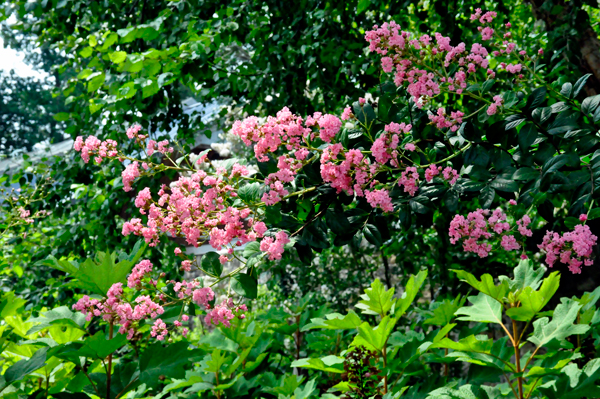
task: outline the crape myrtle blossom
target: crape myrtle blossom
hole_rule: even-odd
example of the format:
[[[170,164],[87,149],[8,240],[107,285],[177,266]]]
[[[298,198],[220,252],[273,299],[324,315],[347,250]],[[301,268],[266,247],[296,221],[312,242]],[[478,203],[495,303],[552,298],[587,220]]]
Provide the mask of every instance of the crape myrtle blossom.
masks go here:
[[[451,222],[449,231],[450,241],[454,244],[461,242],[465,251],[475,253],[481,257],[487,257],[492,250],[492,243],[499,241],[501,247],[507,251],[520,250],[525,237],[532,237],[533,233],[529,226],[532,222],[529,216],[525,215],[514,224],[510,223],[505,213],[499,209],[492,211],[480,209],[468,214],[466,218],[457,214]],[[558,262],[568,265],[569,270],[574,274],[580,274],[582,265],[589,266],[593,264],[592,253],[597,242],[597,238],[586,224],[575,225],[573,231],[561,234],[551,231],[547,231],[541,244],[537,247],[546,254],[545,261],[548,266],[552,267]],[[587,215],[583,214],[578,218],[583,222],[587,221]],[[515,206],[517,201],[511,200],[508,204]],[[517,233],[521,237],[521,241],[517,240]],[[522,258],[528,258],[523,252]]]
[[[500,245],[504,250],[509,251],[517,250],[521,249],[521,245],[515,236],[517,232],[521,236],[523,241],[524,237],[531,236],[532,232],[528,227],[531,221],[527,215],[517,221],[518,231],[513,231],[515,226],[510,224],[507,216],[500,208],[493,211],[481,209],[477,210],[468,214],[466,218],[461,215],[455,215],[450,224],[449,234],[451,243],[454,244],[461,242],[465,251],[474,253],[482,258],[488,256],[492,250],[492,244],[500,239]]]
[[[128,339],[132,339],[139,327],[147,320],[154,320],[150,335],[158,340],[164,340],[168,332],[168,326],[160,317],[165,311],[165,307],[179,302],[188,303],[193,302],[206,310],[205,322],[216,326],[221,325],[229,327],[233,318],[237,317],[243,319],[247,310],[245,305],[235,305],[231,297],[214,308],[213,303],[215,295],[210,287],[200,287],[199,281],[165,281],[172,286],[177,298],[170,297],[155,289],[158,281],[150,279],[144,282],[143,278],[152,271],[152,265],[149,260],[142,260],[134,268],[132,272],[128,277],[128,287],[133,290],[136,296],[134,300],[128,300],[129,295],[124,292],[122,283],[113,284],[107,293],[104,299],[93,299],[86,295],[81,298],[72,308],[83,313],[88,321],[95,317],[100,317],[104,320],[119,326],[118,333],[126,334]],[[190,317],[184,314],[172,324],[177,329],[182,327],[181,321],[188,321]],[[189,331],[185,328],[180,332],[185,336]]]
[[[381,55],[381,67],[384,72],[393,74],[394,83],[398,86],[404,86],[418,107],[422,107],[433,98],[445,91],[458,94],[473,95],[466,87],[478,83],[477,74],[481,71],[484,77],[494,78],[498,72],[519,74],[523,68],[516,54],[523,55],[523,51],[517,53],[516,44],[509,40],[512,36],[509,23],[500,27],[507,32],[499,36],[492,25],[497,15],[494,11],[484,12],[478,8],[470,19],[482,25],[478,27],[482,40],[487,44],[473,43],[469,51],[464,42],[453,46],[449,37],[436,33],[432,36],[425,34],[419,37],[403,30],[396,22],[385,23],[380,26],[375,25],[372,30],[366,32],[365,38],[369,44],[369,50]],[[490,47],[498,49],[490,52],[495,56],[507,56],[515,59],[504,62],[495,70],[489,68]],[[438,128],[453,127],[443,113],[438,110],[437,115],[430,116]],[[484,99],[497,107],[491,107],[488,112],[491,116],[499,105],[498,102]]]
[[[580,274],[582,265],[589,266],[593,264],[592,254],[593,248],[597,242],[597,236],[593,235],[588,225],[583,224],[575,226],[573,231],[564,233],[561,235],[552,231],[547,231],[542,243],[537,246],[546,253],[545,261],[549,267],[553,267],[556,262],[567,264],[570,271],[574,274]],[[579,219],[583,221],[587,220],[587,215],[581,215]]]

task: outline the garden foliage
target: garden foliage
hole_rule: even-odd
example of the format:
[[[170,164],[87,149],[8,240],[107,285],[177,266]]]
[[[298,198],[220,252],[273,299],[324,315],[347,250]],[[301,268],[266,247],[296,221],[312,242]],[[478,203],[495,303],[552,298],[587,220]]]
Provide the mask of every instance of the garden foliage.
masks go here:
[[[8,397],[101,398],[167,397],[388,398],[592,398],[600,396],[598,338],[600,288],[574,297],[557,297],[561,280],[577,281],[593,269],[598,240],[593,228],[599,216],[600,148],[596,125],[600,122],[600,95],[587,96],[584,90],[591,73],[570,82],[569,77],[554,79],[543,63],[544,50],[527,43],[525,32],[494,12],[475,8],[469,18],[474,33],[460,42],[438,32],[415,35],[392,21],[364,29],[364,37],[372,67],[380,77],[365,95],[347,103],[335,98],[324,111],[308,112],[310,101],[295,109],[283,107],[268,117],[249,115],[232,123],[231,132],[252,151],[254,158],[213,159],[206,150],[195,154],[186,143],[155,137],[153,124],[138,124],[118,111],[142,90],[142,100],[165,90],[188,70],[174,59],[194,59],[199,45],[209,57],[217,36],[209,38],[200,21],[187,21],[187,32],[194,42],[135,54],[110,47],[153,36],[176,10],[164,11],[152,22],[88,37],[78,54],[95,60],[79,73],[88,93],[99,93],[103,98],[71,97],[70,102],[90,99],[85,112],[73,117],[72,134],[98,111],[119,114],[110,134],[78,134],[73,146],[87,175],[121,175],[96,186],[74,185],[75,195],[87,195],[89,208],[115,214],[112,190],[130,196],[125,220],[114,232],[115,216],[95,238],[122,236],[132,243],[125,252],[103,247],[88,257],[54,251],[35,266],[52,275],[42,296],[6,290],[0,302],[2,365],[0,391]],[[348,307],[315,301],[313,293],[285,301],[258,281],[289,262],[308,270],[318,257],[334,257],[342,246],[356,259],[356,249],[375,248],[385,267],[385,283],[374,277]],[[3,205],[1,241],[26,251],[27,236],[13,236],[48,216],[34,204],[47,200],[46,185],[55,184],[28,172],[4,181],[33,183],[23,192],[9,192]],[[403,257],[398,245],[412,233],[433,230],[445,254],[454,251],[455,267],[438,270],[431,265],[438,253],[420,254],[430,260],[394,288],[387,257]],[[491,259],[502,265],[502,273],[482,274],[459,263]],[[212,251],[198,259],[184,252],[182,246],[211,245]],[[113,77],[123,72],[144,74],[121,86]],[[286,97],[294,94],[280,82],[271,81]],[[106,74],[103,63],[110,63],[116,75]],[[237,9],[226,9],[221,17],[233,17]],[[180,269],[167,270],[163,257]],[[72,38],[69,45],[79,48],[83,41]],[[460,290],[446,287],[460,280]],[[93,220],[93,232],[104,220]],[[218,38],[229,44],[231,35]],[[258,73],[241,66],[245,74]],[[77,78],[69,94],[76,93]]]

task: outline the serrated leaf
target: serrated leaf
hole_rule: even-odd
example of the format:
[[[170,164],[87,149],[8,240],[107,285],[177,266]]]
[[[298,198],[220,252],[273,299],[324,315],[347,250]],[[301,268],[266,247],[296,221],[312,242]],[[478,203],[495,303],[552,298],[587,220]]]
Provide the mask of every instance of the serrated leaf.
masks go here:
[[[470,296],[466,299],[473,305],[460,308],[456,313],[456,315],[463,315],[456,320],[467,321],[473,321],[487,323],[493,323],[502,324],[502,304],[490,296],[481,292],[476,296]]]
[[[317,370],[325,372],[338,373],[344,373],[343,364],[344,358],[336,356],[328,356],[324,358],[309,358],[299,359],[293,362],[290,366]]]
[[[419,292],[427,276],[427,272],[425,270],[421,270],[416,276],[411,276],[406,286],[401,298],[397,299],[394,305],[394,309],[393,313],[396,318],[398,318],[403,315],[413,302],[416,296]]]
[[[456,273],[459,279],[467,283],[478,291],[491,297],[500,303],[502,303],[509,290],[509,285],[508,281],[501,281],[497,286],[493,277],[489,274],[485,274],[481,276],[481,280],[479,280],[473,275],[463,270],[451,270]]]
[[[318,328],[323,329],[339,330],[356,329],[363,322],[355,312],[351,311],[346,316],[342,315],[338,313],[326,314],[325,319],[321,318],[313,318],[310,323],[302,327],[301,331],[305,331]]]
[[[578,302],[568,298],[561,298],[561,303],[555,308],[551,322],[546,316],[533,322],[533,335],[527,339],[537,346],[544,346],[548,344],[552,341],[556,341],[558,345],[564,345],[566,337],[576,334],[583,334],[588,331],[590,327],[586,325],[574,324],[581,306]]]
[[[362,300],[360,300],[356,307],[362,310],[363,314],[379,315],[383,317],[388,313],[394,304],[393,297],[395,290],[393,287],[388,290],[387,291],[379,279],[376,279],[371,285],[371,287],[365,290],[365,294],[361,295]]]
[[[520,303],[520,307],[515,307],[508,309],[506,313],[510,318],[514,320],[527,322],[533,319],[537,313],[539,313],[552,297],[558,288],[560,279],[558,272],[554,272],[544,279],[539,290],[536,290],[529,286],[525,287],[518,295],[518,299]]]

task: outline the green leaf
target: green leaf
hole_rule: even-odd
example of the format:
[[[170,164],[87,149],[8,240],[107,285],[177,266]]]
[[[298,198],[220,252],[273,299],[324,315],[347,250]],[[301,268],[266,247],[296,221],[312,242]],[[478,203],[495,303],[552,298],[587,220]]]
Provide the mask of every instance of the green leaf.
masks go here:
[[[572,98],[576,98],[579,93],[583,88],[588,79],[592,74],[588,73],[583,76],[577,80],[577,81],[573,87],[573,94]]]
[[[95,260],[88,259],[80,265],[74,276],[79,280],[73,286],[85,289],[100,295],[105,296],[112,285],[119,282],[125,283],[127,274],[130,272],[134,265],[133,261],[126,259],[116,263],[116,254],[99,252]]]
[[[202,256],[201,263],[201,269],[203,270],[212,276],[217,278],[221,276],[223,270],[223,266],[219,259],[219,254],[215,252],[208,252]]]
[[[100,331],[85,340],[81,349],[77,351],[77,356],[83,356],[94,359],[104,359],[117,350],[127,344],[128,341],[126,335],[118,334],[110,340],[106,339],[106,335]]]
[[[157,93],[160,89],[156,80],[154,79],[145,79],[143,83],[142,84],[142,98],[146,98],[151,96]]]
[[[344,316],[338,313],[327,314],[325,319],[321,318],[315,318],[311,319],[311,323],[307,324],[303,327],[301,331],[305,331],[318,328],[336,330],[356,329],[362,322],[358,315],[355,312],[351,311],[346,315]]]
[[[559,287],[560,276],[558,272],[552,272],[543,282],[538,292],[530,286],[525,287],[521,293],[517,297],[521,304],[519,307],[515,307],[508,309],[506,313],[511,319],[519,321],[529,321],[533,319],[537,313],[539,313],[552,297]]]
[[[527,123],[519,130],[518,140],[520,148],[524,151],[528,149],[535,141],[537,139],[538,133],[536,127],[531,123]]]
[[[573,324],[577,317],[581,306],[578,302],[568,298],[561,298],[561,303],[554,310],[552,321],[547,317],[540,318],[533,323],[533,335],[527,339],[537,346],[543,346],[547,345],[553,341],[560,346],[566,343],[565,338],[575,334],[584,334],[591,328],[587,325]]]
[[[360,296],[362,298],[356,306],[357,308],[362,309],[363,314],[379,315],[383,317],[390,311],[394,302],[392,299],[394,295],[395,290],[393,287],[388,290],[387,291],[379,279],[377,279],[371,284],[371,288],[366,289],[364,294]]]
[[[257,182],[252,182],[254,183],[247,184],[241,187],[238,191],[238,197],[243,201],[250,204],[254,203],[259,202],[262,195],[262,187],[264,186]]]
[[[518,265],[514,270],[514,278],[510,279],[505,276],[500,276],[498,279],[504,283],[505,279],[509,286],[511,291],[523,290],[526,287],[530,287],[534,290],[537,290],[541,283],[545,270],[541,267],[535,268],[532,259],[521,259]]]
[[[23,299],[15,296],[15,294],[12,290],[2,295],[0,302],[0,319],[5,319],[10,316],[13,316],[17,314],[17,310],[23,307],[27,302]]]
[[[457,320],[466,321],[473,321],[487,323],[493,323],[502,324],[502,304],[490,296],[481,292],[476,296],[470,296],[466,299],[473,305],[460,308],[456,313],[456,315],[463,315],[462,317],[458,317]]]
[[[532,92],[528,98],[527,101],[526,108],[531,109],[537,108],[538,107],[542,104],[545,99],[546,94],[547,90],[546,87],[540,87]]]
[[[118,64],[119,64],[125,61],[127,57],[127,53],[124,51],[115,51],[117,52],[110,53],[109,56],[110,59],[113,63]]]
[[[257,296],[257,287],[258,283],[256,277],[247,274],[239,273],[233,277],[232,285],[232,289],[238,294],[250,299],[255,299]]]
[[[316,382],[316,378],[314,378],[307,383],[306,383],[303,389],[299,387],[294,390],[294,395],[295,399],[306,399],[310,397],[316,390],[317,392]]]
[[[190,356],[194,353],[187,350],[188,342],[177,342],[166,346],[159,343],[151,345],[141,354],[139,362],[139,381],[146,384],[149,387],[156,387],[160,382],[159,377],[164,376],[172,378],[183,378],[185,374],[184,366],[190,364]]]
[[[88,76],[86,79],[88,82],[87,92],[93,92],[98,90],[103,84],[105,79],[105,75],[104,72],[95,72]]]
[[[455,272],[460,280],[467,283],[479,291],[493,298],[502,304],[504,298],[509,290],[509,285],[508,281],[501,281],[499,285],[496,285],[493,278],[490,274],[485,274],[481,276],[481,280],[477,280],[475,276],[463,270],[456,270],[452,269],[451,271]]]
[[[371,1],[369,0],[360,0],[357,6],[356,14],[359,15],[366,11],[369,6],[371,5]]]
[[[588,362],[582,369],[578,369],[577,364],[572,363],[563,368],[561,375],[553,378],[550,382],[543,385],[538,388],[541,393],[546,397],[550,399],[576,399],[600,397],[600,388],[596,385],[600,377],[600,359],[596,358]]]
[[[358,336],[357,334],[358,341],[356,337],[351,346],[356,346],[363,345],[373,350],[382,351],[398,319],[387,316],[384,317],[376,328],[372,328],[367,322],[362,323],[358,328]]]
[[[40,323],[29,329],[26,335],[29,335],[50,327],[54,325],[68,326],[83,330],[86,322],[85,317],[81,312],[74,312],[66,306],[62,306],[46,312],[42,316],[35,318],[31,318],[26,322],[33,323]]]
[[[375,246],[379,248],[383,243],[383,240],[378,228],[375,225],[371,224],[366,224],[363,230],[363,233],[368,242]]]
[[[70,114],[67,112],[61,112],[56,114],[52,117],[57,121],[65,121],[69,119],[70,118]]]
[[[600,95],[593,95],[595,96],[588,97],[582,101],[581,106],[581,111],[585,114],[589,114],[593,113],[600,103]]]
[[[427,276],[427,272],[425,270],[421,270],[416,276],[411,276],[406,286],[401,298],[396,300],[393,313],[396,318],[398,318],[403,315],[410,306],[419,292]]]
[[[482,208],[486,209],[490,207],[493,202],[495,196],[495,192],[494,188],[490,185],[486,185],[481,191],[481,193],[479,197],[481,204]]]
[[[344,359],[343,357],[333,356],[334,355],[321,358],[305,358],[294,361],[290,366],[317,370],[325,372],[338,373],[344,373],[343,365]]]
[[[445,326],[451,323],[455,316],[455,312],[464,305],[465,298],[458,295],[454,300],[444,299],[443,302],[439,303],[439,306],[433,310],[433,316],[426,319],[424,322],[425,325],[432,325]]]
[[[7,369],[4,374],[5,382],[7,386],[22,379],[29,374],[41,368],[46,364],[46,360],[48,348],[44,347],[35,352],[35,354],[29,359],[24,359],[17,362]]]

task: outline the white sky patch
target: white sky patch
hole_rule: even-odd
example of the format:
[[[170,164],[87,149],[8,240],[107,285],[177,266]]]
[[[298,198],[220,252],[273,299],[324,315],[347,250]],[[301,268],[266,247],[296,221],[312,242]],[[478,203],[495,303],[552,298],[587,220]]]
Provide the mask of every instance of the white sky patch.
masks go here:
[[[3,40],[0,37],[0,70],[8,72],[12,69],[14,69],[17,75],[23,77],[34,77],[42,80],[45,76],[45,73],[36,71],[30,66],[23,62],[24,54],[18,52],[10,48],[5,48]]]

